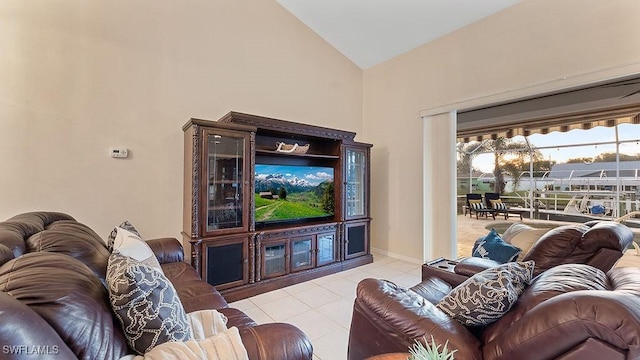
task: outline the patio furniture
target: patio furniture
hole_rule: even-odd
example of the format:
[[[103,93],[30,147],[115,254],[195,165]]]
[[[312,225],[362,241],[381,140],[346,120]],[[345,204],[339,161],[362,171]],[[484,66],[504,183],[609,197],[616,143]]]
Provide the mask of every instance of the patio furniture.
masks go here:
[[[520,220],[524,220],[522,214],[527,210],[523,209],[515,209],[508,207],[506,203],[503,202],[499,193],[485,193],[484,195],[486,207],[495,210],[497,214],[503,214],[506,221],[511,214],[519,216]]]
[[[482,215],[488,218],[489,213],[495,221],[495,215],[496,211],[494,209],[488,208],[483,203],[481,194],[476,194],[472,193],[466,195],[466,203],[465,216],[468,209],[470,218],[474,212],[478,220],[480,215]]]

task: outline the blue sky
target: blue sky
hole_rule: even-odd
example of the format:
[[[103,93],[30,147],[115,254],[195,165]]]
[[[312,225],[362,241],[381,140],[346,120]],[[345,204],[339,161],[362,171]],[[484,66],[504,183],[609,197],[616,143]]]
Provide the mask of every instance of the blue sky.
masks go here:
[[[588,130],[574,130],[565,133],[559,132],[553,132],[545,135],[539,134],[535,134],[528,137],[531,144],[537,147],[544,147],[561,145],[588,144],[583,146],[566,147],[545,149],[540,150],[546,159],[560,163],[566,162],[569,159],[587,157],[592,158],[602,153],[616,151],[615,144],[599,145],[592,145],[595,143],[615,141],[615,128],[598,127]],[[618,126],[618,133],[620,141],[629,140],[640,140],[640,125],[623,124]],[[494,167],[493,160],[493,154],[480,154],[474,160],[474,167],[479,169],[484,172],[492,172]],[[640,153],[640,145],[636,142],[620,144],[620,153],[635,155]],[[514,140],[524,141],[522,137],[516,137]]]
[[[317,185],[327,180],[333,180],[333,168],[325,167],[300,166],[280,165],[272,165],[256,164],[255,170],[257,178],[263,177],[267,175],[281,174],[288,179],[293,178],[304,179],[313,185]]]

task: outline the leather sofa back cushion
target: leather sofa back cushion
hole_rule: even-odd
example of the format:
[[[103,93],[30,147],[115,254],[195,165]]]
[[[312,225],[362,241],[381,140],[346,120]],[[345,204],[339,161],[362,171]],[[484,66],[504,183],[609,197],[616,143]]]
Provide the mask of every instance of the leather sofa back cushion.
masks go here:
[[[10,261],[0,267],[0,290],[7,293],[36,312],[54,329],[78,358],[93,359],[118,359],[127,354],[127,344],[118,324],[114,324],[114,318],[107,301],[108,297],[106,290],[92,271],[80,261],[62,254],[43,252],[26,254]]]
[[[12,251],[6,246],[2,244],[0,244],[0,266],[12,259],[14,258],[14,255]]]
[[[533,308],[542,303],[556,296],[566,293],[583,290],[598,290],[603,291],[610,290],[610,286],[606,275],[602,270],[588,265],[580,264],[565,264],[554,267],[539,275],[523,293],[520,297],[518,301],[508,313],[498,322],[486,329],[483,333],[483,342],[486,343],[490,342],[496,337],[508,330],[509,327]]]
[[[622,224],[610,221],[602,221],[592,227],[584,233],[583,240],[579,245],[579,249],[584,252],[593,253],[601,248],[608,248],[621,251],[626,249],[630,245],[633,240],[634,235],[631,229]]]
[[[45,229],[44,227],[56,221],[65,220],[74,220],[74,218],[66,214],[55,212],[32,212],[17,215],[6,221],[0,223],[0,243],[9,248],[13,253],[16,258],[26,252],[25,239],[34,234]]]
[[[582,225],[567,225],[555,228],[549,231],[538,240],[524,257],[523,261],[534,260],[536,264],[535,275],[539,274],[544,271],[554,266],[565,263],[584,263],[586,259],[578,259],[574,254],[575,249],[582,240],[582,236],[589,228]],[[593,255],[589,253],[589,257]]]
[[[76,221],[62,220],[53,223],[47,226],[44,230],[29,237],[26,241],[28,252],[35,252],[44,251],[64,254],[75,258],[87,265],[100,279],[104,283],[109,252],[104,241],[91,229],[87,226]]]
[[[525,230],[520,232],[511,238],[510,244],[519,248],[522,250],[518,256],[518,261],[522,261],[533,246],[549,229],[538,229],[534,228],[529,230]]]
[[[76,356],[67,346],[51,326],[34,311],[26,305],[4,292],[0,292],[0,305],[2,317],[2,326],[0,326],[0,344],[2,344],[2,349],[3,359],[15,359],[32,357],[34,359],[74,359]],[[23,331],[26,323],[29,326],[28,331]],[[31,356],[25,356],[27,353],[34,354]]]

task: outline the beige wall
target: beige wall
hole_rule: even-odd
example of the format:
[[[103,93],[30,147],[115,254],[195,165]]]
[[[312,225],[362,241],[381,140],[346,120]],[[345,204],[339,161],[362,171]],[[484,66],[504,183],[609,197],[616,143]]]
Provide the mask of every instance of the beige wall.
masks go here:
[[[374,221],[372,227],[372,247],[392,255],[419,260],[423,251],[423,216],[429,219],[425,223],[447,228],[434,213],[439,211],[438,204],[452,201],[449,191],[435,191],[432,202],[423,208],[422,148],[425,141],[428,149],[438,148],[449,149],[449,134],[435,133],[423,136],[423,125],[420,115],[431,114],[538,93],[640,72],[640,28],[637,24],[637,16],[640,12],[640,2],[635,0],[602,1],[598,0],[525,0],[517,5],[368,70],[364,74],[364,137],[375,145],[373,149],[372,210]],[[440,182],[455,186],[455,179],[445,166],[440,171],[431,169],[425,176],[450,178]],[[450,238],[434,236],[432,231],[426,231],[426,243],[449,242]]]
[[[32,1],[8,0],[0,2],[0,220],[24,211],[53,210],[68,212],[103,235],[124,218],[133,222],[146,237],[180,235],[182,213],[182,125],[191,117],[215,119],[232,110],[357,131],[359,140],[373,143],[372,172],[372,247],[397,256],[421,260],[424,216],[438,210],[438,202],[449,201],[449,191],[437,192],[423,213],[423,145],[428,142],[427,148],[450,147],[440,134],[424,136],[421,115],[437,108],[445,112],[470,99],[489,102],[638,71],[640,32],[636,19],[640,6],[637,0],[529,0],[461,30],[363,72],[271,0],[162,2],[154,1]],[[108,148],[113,145],[129,147],[132,156],[127,160],[109,159]],[[443,176],[427,166],[427,176]],[[449,241],[430,234],[428,241]]]
[[[66,212],[86,223],[104,237],[120,220],[129,219],[145,237],[180,236],[182,215],[182,126],[191,116],[215,120],[232,110],[362,132],[362,71],[302,24],[274,1],[255,0],[167,1],[92,1],[4,0],[0,7],[0,220],[24,211],[51,210]],[[131,154],[129,159],[113,159],[108,156],[109,146],[128,146]]]

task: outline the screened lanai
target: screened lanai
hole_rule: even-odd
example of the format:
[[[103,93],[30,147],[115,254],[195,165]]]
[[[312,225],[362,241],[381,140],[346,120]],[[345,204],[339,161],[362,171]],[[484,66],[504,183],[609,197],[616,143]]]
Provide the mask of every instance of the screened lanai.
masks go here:
[[[540,218],[554,213],[581,214],[615,217],[640,210],[640,78],[630,78],[512,102],[459,112],[457,117],[458,159],[458,194],[488,191],[507,193],[513,205],[527,209],[531,218]]]

